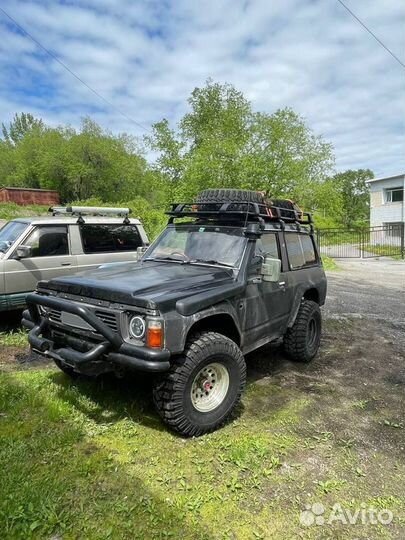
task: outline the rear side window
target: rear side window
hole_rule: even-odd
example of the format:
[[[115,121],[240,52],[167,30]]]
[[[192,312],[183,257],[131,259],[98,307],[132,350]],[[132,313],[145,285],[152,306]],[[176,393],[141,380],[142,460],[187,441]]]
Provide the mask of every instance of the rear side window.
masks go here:
[[[84,224],[80,226],[83,249],[85,254],[91,254],[111,252],[116,252],[135,251],[138,247],[142,246],[142,241],[136,225],[102,224]]]
[[[311,265],[316,263],[316,255],[312,238],[308,235],[299,235],[300,240],[304,256],[305,264],[307,265]]]
[[[291,269],[297,269],[312,265],[316,263],[316,256],[312,238],[308,235],[292,233],[286,233],[285,237],[286,239],[286,245]]]

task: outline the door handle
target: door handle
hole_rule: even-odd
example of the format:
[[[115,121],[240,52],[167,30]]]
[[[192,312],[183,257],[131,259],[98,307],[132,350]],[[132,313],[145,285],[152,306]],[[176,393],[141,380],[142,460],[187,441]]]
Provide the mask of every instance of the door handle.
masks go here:
[[[262,283],[262,276],[256,276],[258,277],[253,277],[248,279],[248,283],[256,284],[261,283]]]
[[[61,263],[61,266],[71,266],[71,263],[69,262],[64,262],[66,263]]]

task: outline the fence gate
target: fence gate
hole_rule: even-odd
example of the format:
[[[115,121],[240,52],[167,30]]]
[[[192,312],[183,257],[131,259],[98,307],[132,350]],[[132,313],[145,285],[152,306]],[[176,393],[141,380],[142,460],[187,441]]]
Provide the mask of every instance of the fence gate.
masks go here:
[[[405,258],[405,223],[398,223],[363,229],[317,229],[317,239],[320,253],[334,258],[370,258],[384,256]]]

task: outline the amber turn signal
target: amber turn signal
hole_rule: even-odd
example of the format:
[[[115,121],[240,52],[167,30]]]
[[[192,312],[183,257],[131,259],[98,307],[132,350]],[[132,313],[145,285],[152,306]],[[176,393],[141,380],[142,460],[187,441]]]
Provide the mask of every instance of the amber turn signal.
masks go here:
[[[163,327],[161,321],[153,320],[148,321],[147,340],[147,346],[154,348],[161,348],[163,345]]]

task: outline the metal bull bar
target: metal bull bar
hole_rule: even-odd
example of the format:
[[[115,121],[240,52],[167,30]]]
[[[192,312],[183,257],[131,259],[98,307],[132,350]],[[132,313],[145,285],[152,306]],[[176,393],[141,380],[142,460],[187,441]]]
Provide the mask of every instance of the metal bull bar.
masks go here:
[[[96,360],[104,355],[106,359],[125,367],[152,372],[164,372],[170,368],[170,352],[165,349],[154,349],[143,346],[132,345],[123,341],[121,337],[103,322],[90,310],[86,307],[60,298],[31,293],[25,298],[28,310],[24,311],[22,323],[29,330],[28,339],[31,346],[42,354],[70,364],[79,365]],[[55,350],[53,340],[42,337],[43,332],[48,328],[49,322],[48,318],[39,312],[38,306],[53,308],[79,316],[106,340],[94,345],[86,352],[80,352],[72,348],[61,347]]]

